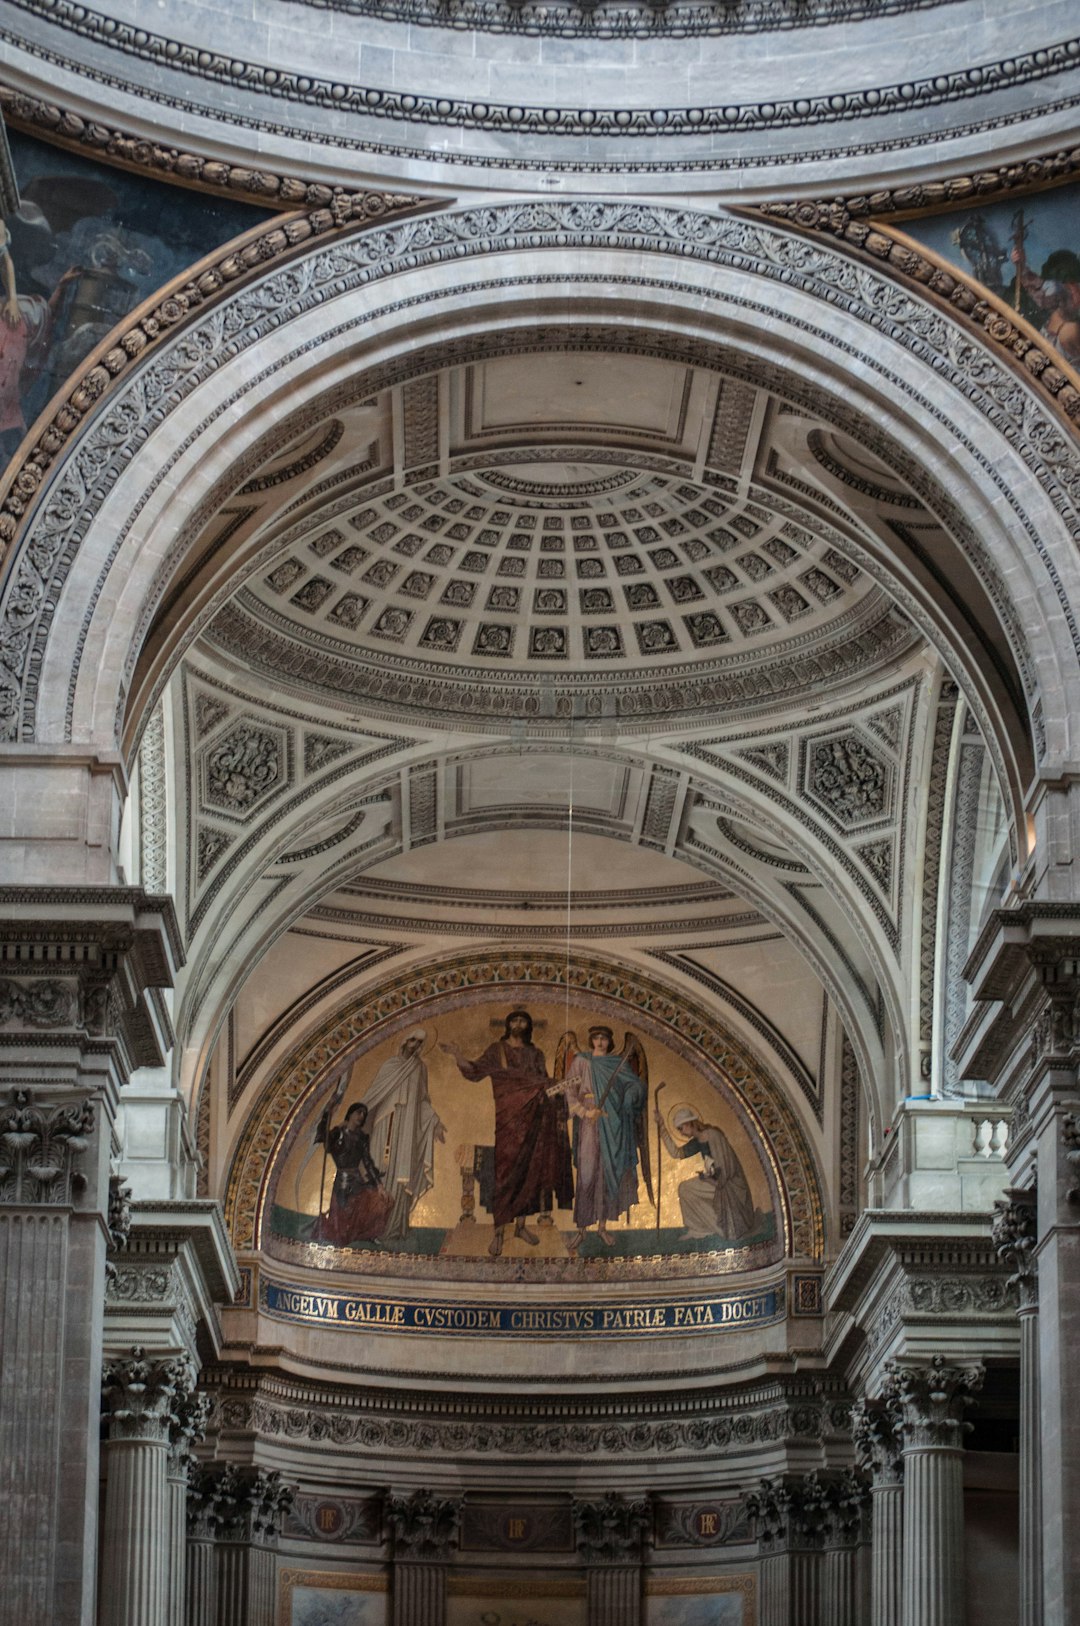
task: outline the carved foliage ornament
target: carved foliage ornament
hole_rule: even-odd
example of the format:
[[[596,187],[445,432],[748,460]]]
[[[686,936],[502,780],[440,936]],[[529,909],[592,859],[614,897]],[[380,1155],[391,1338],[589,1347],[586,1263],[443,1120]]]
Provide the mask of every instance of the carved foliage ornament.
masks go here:
[[[903,1474],[903,1457],[902,1412],[897,1385],[894,1379],[887,1383],[880,1400],[859,1399],[852,1408],[852,1435],[857,1463],[875,1486],[901,1483]]]
[[[1076,1182],[1066,1192],[1066,1199],[1071,1203],[1080,1203],[1080,1112],[1065,1113],[1062,1119],[1062,1140],[1065,1152],[1065,1159],[1071,1176]]]
[[[76,994],[74,985],[63,981],[44,979],[19,980],[3,979],[0,983],[0,1024],[14,1023],[31,1028],[52,1028],[72,1024],[75,1018]]]
[[[66,1204],[86,1188],[86,1177],[79,1167],[80,1155],[85,1152],[95,1125],[95,1110],[90,1101],[56,1106],[35,1105],[30,1092],[17,1089],[0,1111],[0,1203]]]
[[[964,1413],[982,1386],[986,1369],[978,1363],[963,1367],[950,1364],[944,1356],[936,1355],[927,1364],[911,1365],[889,1363],[890,1381],[894,1381],[902,1410],[902,1424],[905,1446],[959,1448],[972,1425],[964,1420]]]
[[[598,1501],[575,1501],[573,1511],[575,1532],[578,1549],[585,1562],[590,1564],[607,1563],[633,1564],[639,1561],[646,1533],[650,1523],[650,1503],[645,1499],[631,1499],[612,1493]]]
[[[461,1516],[461,1503],[459,1499],[440,1497],[421,1489],[407,1496],[390,1495],[386,1502],[386,1519],[393,1542],[395,1558],[435,1561],[445,1560],[457,1542]]]
[[[129,1355],[108,1359],[103,1367],[102,1382],[103,1412],[113,1440],[138,1439],[171,1443],[182,1440],[190,1415],[187,1404],[195,1388],[196,1372],[187,1356],[156,1360],[141,1346],[132,1346]]]
[[[1036,1241],[1036,1194],[1034,1189],[1025,1191],[1010,1189],[1004,1198],[995,1200],[992,1233],[996,1254],[1013,1272],[1009,1279],[1010,1285],[1016,1288],[1021,1308],[1031,1307],[1037,1296],[1037,1273],[1033,1253]]]
[[[229,1464],[202,1466],[193,1472],[189,1482],[187,1506],[189,1530],[203,1538],[227,1541],[255,1541],[263,1545],[272,1543],[294,1501],[295,1488],[282,1482],[280,1472]]]
[[[868,1497],[867,1484],[861,1475],[848,1470],[842,1473],[824,1476],[815,1471],[802,1476],[784,1476],[773,1479],[762,1479],[757,1489],[745,1495],[743,1506],[753,1525],[755,1538],[766,1550],[785,1543],[802,1547],[819,1548],[841,1544],[853,1538],[861,1528],[863,1509]]]

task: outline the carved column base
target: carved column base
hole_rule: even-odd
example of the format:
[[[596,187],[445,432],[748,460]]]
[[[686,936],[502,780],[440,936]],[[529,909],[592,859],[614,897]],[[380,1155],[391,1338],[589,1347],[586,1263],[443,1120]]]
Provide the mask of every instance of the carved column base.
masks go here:
[[[592,1567],[587,1572],[587,1626],[641,1626],[641,1571],[639,1566],[614,1566],[607,1567]]]
[[[399,1562],[395,1563],[393,1575],[393,1626],[444,1626],[446,1603],[446,1566],[441,1564]]]

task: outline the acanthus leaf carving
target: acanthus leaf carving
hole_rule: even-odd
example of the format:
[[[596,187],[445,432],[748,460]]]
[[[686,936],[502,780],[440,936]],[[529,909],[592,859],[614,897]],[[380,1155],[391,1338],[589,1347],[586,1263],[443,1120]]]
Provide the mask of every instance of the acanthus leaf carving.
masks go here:
[[[395,1559],[444,1561],[457,1543],[461,1517],[461,1502],[459,1498],[442,1497],[426,1490],[419,1490],[407,1495],[391,1495],[386,1499],[385,1518],[392,1537]]]
[[[650,1519],[650,1504],[646,1499],[626,1497],[611,1492],[599,1501],[575,1500],[573,1510],[575,1536],[579,1552],[586,1564],[633,1564],[639,1562]]]
[[[89,1100],[53,1106],[35,1104],[31,1091],[14,1090],[8,1105],[0,1109],[0,1203],[64,1204],[86,1189],[87,1179],[79,1165],[95,1127],[96,1117],[93,1104]]]

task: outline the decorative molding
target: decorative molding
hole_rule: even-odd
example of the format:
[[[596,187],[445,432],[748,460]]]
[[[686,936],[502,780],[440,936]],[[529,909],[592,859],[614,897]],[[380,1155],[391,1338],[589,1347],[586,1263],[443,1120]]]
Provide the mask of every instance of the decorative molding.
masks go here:
[[[6,1105],[0,1107],[0,1204],[49,1205],[72,1203],[87,1188],[87,1177],[80,1165],[96,1127],[96,1111],[90,1100],[58,1105],[36,1104],[31,1091],[17,1089],[11,1092]]]
[[[453,27],[485,33],[518,33],[565,38],[645,38],[766,33],[781,29],[817,27],[932,9],[946,0],[817,0],[811,11],[801,0],[742,0],[735,6],[720,0],[671,0],[661,8],[619,0],[593,7],[576,0],[560,0],[551,6],[538,0],[458,0],[450,14],[438,0],[292,0],[311,8],[444,28],[452,16]]]
[[[707,1548],[729,1544],[739,1545],[751,1539],[748,1520],[743,1500],[725,1501],[719,1500],[699,1501],[684,1503],[667,1503],[659,1500],[656,1505],[656,1541],[659,1546]]]
[[[282,1482],[280,1471],[228,1464],[200,1466],[191,1475],[188,1491],[188,1530],[199,1538],[246,1545],[273,1546],[291,1507],[295,1493],[293,1487]]]
[[[900,1484],[903,1480],[903,1447],[902,1410],[898,1382],[894,1373],[889,1373],[881,1396],[879,1400],[857,1399],[852,1409],[852,1436],[857,1464],[869,1478],[875,1489]]]
[[[736,139],[754,131],[809,128],[917,111],[1040,82],[1075,68],[1078,44],[1072,39],[927,78],[903,80],[862,89],[752,103],[666,108],[563,108],[503,105],[471,98],[441,97],[326,79],[241,58],[168,37],[89,9],[73,0],[10,0],[11,5],[31,14],[44,13],[51,25],[107,47],[111,53],[139,58],[165,72],[232,88],[239,82],[246,92],[264,95],[289,105],[331,109],[350,116],[525,135],[651,137],[720,134]],[[10,28],[6,37],[19,40]]]
[[[139,749],[139,848],[141,884],[151,893],[164,893],[167,889],[168,869],[167,864],[169,821],[169,811],[167,791],[164,707],[160,703],[152,712],[144,729]]]
[[[284,1537],[330,1544],[379,1543],[381,1538],[382,1518],[382,1502],[376,1497],[358,1498],[333,1493],[325,1495],[297,1493],[283,1518],[281,1533]]]
[[[155,180],[166,180],[240,200],[268,210],[324,209],[366,194],[233,164],[163,145],[142,134],[88,119],[78,112],[0,82],[0,113],[7,124],[91,157],[141,173]]]
[[[935,717],[926,796],[926,811],[923,838],[923,878],[919,934],[919,1028],[918,1032],[920,1077],[929,1082],[933,1068],[934,1012],[938,925],[938,907],[942,865],[942,844],[949,765],[958,691],[952,679],[942,683]]]

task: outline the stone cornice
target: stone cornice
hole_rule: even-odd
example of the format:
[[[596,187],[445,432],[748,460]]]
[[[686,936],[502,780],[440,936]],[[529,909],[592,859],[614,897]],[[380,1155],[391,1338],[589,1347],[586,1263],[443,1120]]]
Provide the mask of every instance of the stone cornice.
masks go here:
[[[997,1262],[991,1235],[991,1215],[981,1212],[928,1212],[908,1210],[864,1209],[839,1255],[824,1279],[823,1294],[829,1311],[850,1310],[868,1287],[884,1259],[891,1255],[923,1249],[937,1250],[949,1244],[971,1255],[973,1263],[990,1267]]]

